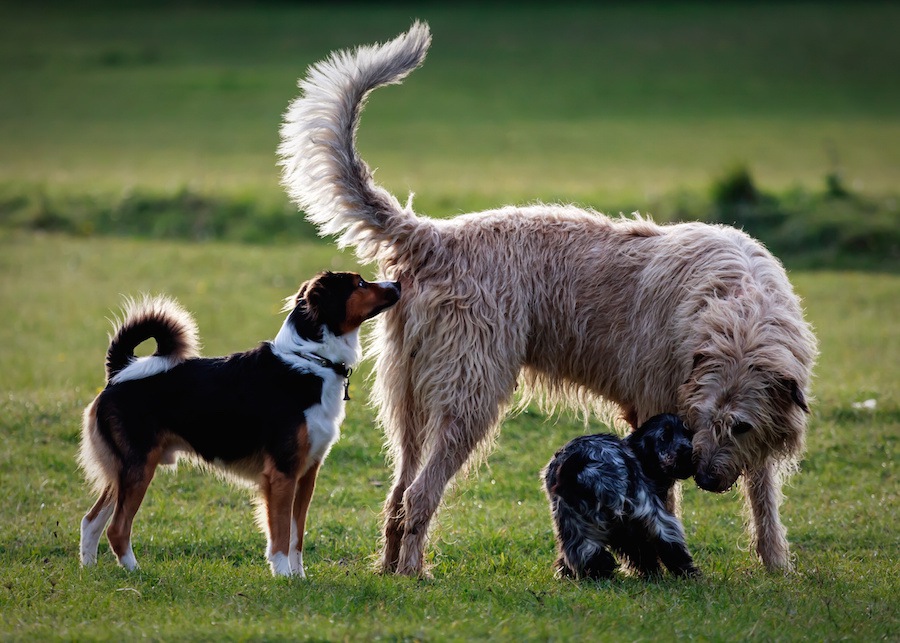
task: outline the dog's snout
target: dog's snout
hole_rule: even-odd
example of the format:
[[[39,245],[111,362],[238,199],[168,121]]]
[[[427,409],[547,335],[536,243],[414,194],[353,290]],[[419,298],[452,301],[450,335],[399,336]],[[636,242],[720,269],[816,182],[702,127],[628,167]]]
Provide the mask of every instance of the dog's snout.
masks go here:
[[[376,284],[383,289],[387,293],[394,296],[397,299],[399,299],[401,292],[401,285],[399,281],[383,281]]]
[[[725,480],[713,475],[707,471],[700,471],[698,470],[694,477],[697,484],[703,490],[721,494],[731,488],[732,484]]]

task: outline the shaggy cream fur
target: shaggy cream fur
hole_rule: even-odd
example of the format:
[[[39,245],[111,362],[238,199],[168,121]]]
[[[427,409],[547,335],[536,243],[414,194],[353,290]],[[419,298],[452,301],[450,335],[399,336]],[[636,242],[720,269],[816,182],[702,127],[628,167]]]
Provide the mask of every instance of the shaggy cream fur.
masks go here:
[[[380,319],[374,343],[377,361],[374,395],[395,467],[394,484],[385,505],[384,570],[421,575],[427,528],[448,483],[473,455],[488,447],[518,384],[525,398],[584,407],[600,402],[615,404],[633,427],[662,412],[679,413],[693,430],[699,486],[724,492],[742,476],[755,548],[768,568],[790,568],[789,548],[779,516],[782,476],[792,471],[804,445],[808,390],[817,344],[781,264],[761,244],[735,228],[694,223],[660,226],[641,218],[617,219],[569,206],[510,207],[438,221],[419,216],[378,185],[355,149],[355,133],[367,93],[378,86],[398,82],[423,62],[430,40],[428,26],[418,23],[390,43],[335,54],[310,69],[284,119],[280,152],[285,187],[323,235],[337,235],[340,246],[353,246],[362,261],[377,262],[383,273],[403,282],[403,299]]]

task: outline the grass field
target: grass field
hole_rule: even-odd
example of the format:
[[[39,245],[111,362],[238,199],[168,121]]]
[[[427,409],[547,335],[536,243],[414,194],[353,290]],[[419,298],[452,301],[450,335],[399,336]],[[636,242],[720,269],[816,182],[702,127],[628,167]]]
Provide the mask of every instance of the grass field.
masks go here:
[[[841,257],[823,253],[814,265],[863,265],[870,272],[791,271],[821,345],[806,460],[787,492],[784,514],[797,563],[793,576],[767,575],[746,549],[738,496],[685,489],[684,516],[689,545],[705,575],[700,581],[572,583],[552,578],[553,538],[537,474],[558,446],[589,429],[568,415],[548,419],[533,410],[507,421],[491,460],[450,494],[429,548],[435,580],[421,581],[374,575],[380,507],[390,481],[363,376],[355,376],[343,434],[324,467],[309,521],[306,582],[271,578],[247,493],[188,467],[156,479],[136,521],[137,574],[118,569],[104,542],[98,567],[83,571],[77,561],[79,520],[92,501],[75,466],[82,409],[101,387],[108,321],[122,294],[167,291],[196,313],[207,356],[244,349],[278,331],[280,300],[313,271],[356,266],[296,218],[279,187],[274,155],[278,122],[305,67],[336,47],[387,39],[418,17],[429,20],[436,38],[427,62],[403,87],[380,90],[365,115],[359,144],[383,183],[400,195],[414,189],[420,211],[440,215],[512,201],[573,200],[609,211],[634,207],[679,214],[682,202],[705,197],[711,180],[736,162],[748,165],[762,189],[792,193],[824,222],[822,243],[870,214],[846,201],[809,199],[835,171],[854,193],[881,204],[871,228],[887,239],[900,225],[900,85],[894,80],[900,59],[900,7],[885,3],[623,3],[604,6],[368,8],[350,4],[327,9],[274,2],[251,7],[94,2],[0,5],[0,437],[0,639],[386,640],[897,640],[900,636],[900,507],[896,464],[900,422],[900,270],[896,248],[866,262],[866,245],[850,239]],[[19,216],[39,222],[67,216],[76,235],[46,234],[16,223]],[[265,241],[270,233],[286,243],[262,245],[221,242],[221,237]],[[790,214],[797,243],[809,220]],[[250,232],[218,236],[225,223]],[[119,237],[93,235],[98,221]],[[853,406],[874,398],[874,410]],[[190,226],[176,220],[191,211]]]
[[[798,4],[622,3],[599,8],[531,5],[491,8],[473,5],[367,9],[349,4],[336,9],[273,3],[250,7],[236,4],[225,8],[90,4],[74,12],[68,3],[0,7],[0,177],[17,185],[39,184],[48,190],[99,193],[146,187],[169,192],[187,186],[206,192],[247,193],[269,200],[282,199],[273,159],[279,120],[305,67],[333,49],[387,39],[404,30],[415,16],[430,21],[435,43],[426,64],[400,88],[381,90],[366,114],[361,136],[362,152],[379,170],[379,179],[396,192],[416,191],[425,212],[443,214],[509,201],[535,198],[575,200],[606,209],[650,203],[675,190],[706,189],[711,179],[736,161],[748,164],[766,188],[820,187],[826,174],[840,169],[851,186],[873,193],[895,192],[900,176],[900,86],[893,80],[900,58],[900,44],[894,34],[900,7],[886,3]]]
[[[254,526],[249,495],[188,467],[156,479],[136,523],[135,548],[142,568],[132,575],[117,567],[104,542],[99,567],[82,570],[77,561],[79,518],[92,502],[74,465],[81,410],[101,384],[107,320],[121,293],[166,289],[196,312],[207,355],[246,348],[277,331],[279,300],[304,276],[324,265],[348,268],[353,262],[321,244],[282,248],[17,235],[0,239],[0,361],[0,426],[5,446],[0,462],[0,638],[325,639],[563,639],[587,637],[618,639],[893,639],[897,638],[898,492],[896,463],[900,418],[896,382],[900,381],[899,276],[801,272],[793,277],[819,335],[822,351],[806,462],[789,490],[784,512],[797,560],[797,573],[787,578],[766,574],[745,549],[736,494],[715,496],[688,486],[684,497],[687,539],[705,576],[701,581],[570,583],[552,578],[553,542],[549,516],[536,476],[556,448],[585,428],[567,415],[552,421],[531,412],[508,421],[490,463],[456,489],[439,521],[433,548],[434,582],[377,576],[370,571],[379,531],[378,513],[389,479],[362,379],[353,378],[354,397],[342,435],[324,468],[310,517],[306,582],[272,579],[263,556],[264,540]],[[875,411],[855,410],[852,403],[877,399]]]

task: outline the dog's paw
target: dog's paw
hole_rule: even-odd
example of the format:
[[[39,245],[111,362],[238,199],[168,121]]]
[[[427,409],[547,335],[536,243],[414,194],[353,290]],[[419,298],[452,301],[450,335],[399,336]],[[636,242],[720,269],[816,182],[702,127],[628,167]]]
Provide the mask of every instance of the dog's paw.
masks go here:
[[[279,552],[269,556],[268,558],[273,576],[292,576],[294,572],[291,567],[288,555]]]
[[[122,556],[118,558],[119,565],[129,571],[133,571],[137,569],[138,565],[134,553],[129,546],[129,550]]]

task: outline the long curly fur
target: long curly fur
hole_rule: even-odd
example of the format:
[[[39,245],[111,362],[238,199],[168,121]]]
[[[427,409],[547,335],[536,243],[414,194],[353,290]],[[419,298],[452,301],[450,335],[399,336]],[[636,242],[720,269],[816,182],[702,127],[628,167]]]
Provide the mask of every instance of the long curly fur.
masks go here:
[[[403,285],[403,301],[381,318],[373,341],[377,359],[374,395],[395,467],[394,485],[385,504],[384,570],[420,575],[428,525],[450,480],[472,455],[486,451],[518,384],[524,400],[535,398],[582,408],[604,402],[616,405],[633,428],[660,412],[682,415],[693,431],[698,484],[705,489],[724,492],[743,476],[755,546],[767,568],[789,568],[789,550],[778,512],[782,477],[792,470],[803,449],[811,372],[817,344],[781,264],[759,243],[737,229],[693,223],[660,226],[640,217],[612,219],[595,212],[562,205],[510,207],[443,220],[422,218],[377,185],[355,147],[355,135],[365,98],[375,87],[400,81],[423,61],[431,40],[427,25],[416,22],[409,31],[388,43],[336,54],[312,67],[284,118],[280,149],[284,185],[323,235],[336,235],[340,246],[353,246],[362,261],[373,262]]]

